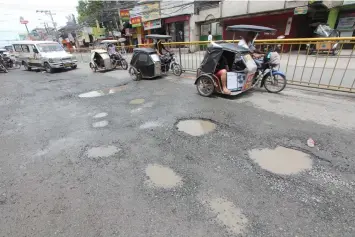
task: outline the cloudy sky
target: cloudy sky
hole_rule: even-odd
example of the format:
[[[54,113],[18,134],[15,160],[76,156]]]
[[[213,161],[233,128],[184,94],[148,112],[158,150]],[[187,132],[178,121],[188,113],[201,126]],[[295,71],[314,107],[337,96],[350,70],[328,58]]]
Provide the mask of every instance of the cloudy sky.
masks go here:
[[[38,27],[43,27],[43,22],[47,22],[51,28],[52,24],[49,16],[48,16],[43,13],[36,13],[36,10],[50,10],[56,15],[52,16],[57,23],[59,27],[65,25],[67,20],[66,16],[70,14],[74,14],[77,16],[76,10],[77,0],[29,0],[31,1],[23,0],[0,0],[0,45],[6,44],[10,41],[18,38],[18,33],[25,33],[26,31],[25,26],[20,24],[19,18],[22,16],[24,19],[29,21],[28,26],[29,30]]]

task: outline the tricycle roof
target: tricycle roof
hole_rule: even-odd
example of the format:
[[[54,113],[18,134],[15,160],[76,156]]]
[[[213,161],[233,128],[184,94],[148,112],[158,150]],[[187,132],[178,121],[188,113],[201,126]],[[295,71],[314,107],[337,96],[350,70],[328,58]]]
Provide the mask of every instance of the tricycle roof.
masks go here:
[[[250,25],[232,25],[227,27],[227,31],[250,31],[259,33],[260,32],[273,32],[277,30],[272,28],[262,26]]]
[[[154,49],[150,48],[134,48],[133,51],[136,52],[141,52],[151,54],[152,53],[156,53],[156,51]]]
[[[243,51],[245,51],[246,50],[238,46],[238,45],[234,43],[229,43],[224,41],[221,41],[217,42],[213,42],[207,47],[209,48],[213,48],[236,53]]]
[[[151,34],[150,35],[146,35],[145,38],[156,39],[169,39],[173,37],[169,35],[167,35],[152,34]]]

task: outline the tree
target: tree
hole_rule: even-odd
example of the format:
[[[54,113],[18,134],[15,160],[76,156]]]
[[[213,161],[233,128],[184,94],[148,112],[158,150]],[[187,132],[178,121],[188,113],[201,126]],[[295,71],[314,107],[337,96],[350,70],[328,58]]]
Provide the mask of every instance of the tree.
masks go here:
[[[78,23],[90,26],[95,26],[96,24],[96,20],[100,20],[104,7],[103,1],[97,1],[79,0],[78,2],[78,6],[76,7],[78,14]]]

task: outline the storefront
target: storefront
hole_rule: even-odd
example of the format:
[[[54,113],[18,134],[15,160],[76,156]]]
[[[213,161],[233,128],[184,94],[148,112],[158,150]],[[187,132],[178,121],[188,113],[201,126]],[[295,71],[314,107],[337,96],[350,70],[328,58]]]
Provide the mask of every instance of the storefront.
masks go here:
[[[167,34],[172,36],[172,41],[177,42],[186,42],[190,41],[190,15],[179,15],[181,16],[176,16],[164,19],[165,27]]]
[[[223,23],[223,39],[228,40],[233,40],[233,32],[225,31],[228,26],[240,24],[254,25],[258,25],[273,28],[277,30],[275,33],[261,33],[258,37],[258,39],[276,39],[277,36],[284,35],[288,38],[294,38],[301,37],[305,34],[301,29],[305,27],[297,27],[303,25],[307,21],[307,17],[303,15],[294,15],[294,10],[284,12],[280,13],[270,13],[262,15],[252,15],[226,20]],[[240,39],[245,33],[241,32],[235,32],[235,39]]]
[[[344,4],[339,10],[338,16],[336,24],[336,29],[341,32],[340,33],[341,37],[351,37],[355,35],[354,33],[355,19],[355,1],[344,1]]]

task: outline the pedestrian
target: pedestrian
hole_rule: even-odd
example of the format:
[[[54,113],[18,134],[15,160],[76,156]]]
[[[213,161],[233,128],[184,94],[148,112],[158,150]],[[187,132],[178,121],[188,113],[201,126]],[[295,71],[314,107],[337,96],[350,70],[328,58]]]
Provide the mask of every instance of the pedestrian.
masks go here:
[[[212,36],[211,31],[208,31],[208,41],[212,41],[213,37]]]

